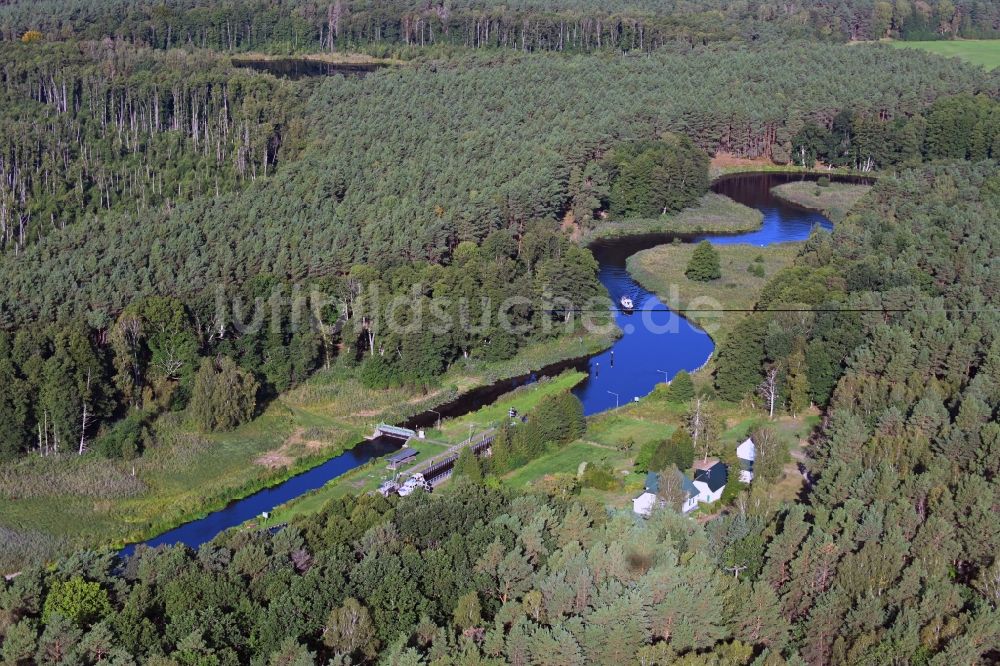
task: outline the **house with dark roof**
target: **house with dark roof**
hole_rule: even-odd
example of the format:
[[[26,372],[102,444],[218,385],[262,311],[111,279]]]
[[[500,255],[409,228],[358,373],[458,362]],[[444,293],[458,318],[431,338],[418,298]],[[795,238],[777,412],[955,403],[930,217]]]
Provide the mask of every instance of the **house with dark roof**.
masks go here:
[[[696,463],[693,484],[697,491],[697,503],[711,503],[720,499],[728,479],[728,471],[726,465],[717,460],[709,460],[702,462]]]
[[[647,472],[644,492],[633,500],[633,512],[639,515],[648,516],[652,513],[653,509],[664,505],[664,501],[658,496],[660,480],[657,472]],[[687,475],[674,468],[674,472],[677,476],[679,484],[684,494],[684,498],[681,509],[684,514],[697,508],[699,491],[694,483]]]
[[[633,512],[638,515],[648,517],[656,507],[662,506],[663,502],[657,495],[659,488],[659,478],[657,473],[651,471],[646,474],[644,488],[644,492],[637,497],[633,499]]]
[[[676,473],[679,475],[681,487],[684,493],[684,500],[681,509],[684,514],[696,509],[699,501],[699,491],[695,483],[685,474],[677,469]]]

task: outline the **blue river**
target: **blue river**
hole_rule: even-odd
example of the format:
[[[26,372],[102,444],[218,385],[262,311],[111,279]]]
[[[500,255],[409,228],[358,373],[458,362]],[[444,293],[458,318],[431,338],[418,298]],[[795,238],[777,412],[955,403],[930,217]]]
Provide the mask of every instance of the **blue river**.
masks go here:
[[[590,376],[573,390],[590,416],[647,395],[659,383],[673,377],[680,370],[695,371],[707,361],[715,348],[711,337],[683,317],[668,310],[655,295],[641,287],[626,271],[626,259],[635,252],[675,240],[675,235],[653,234],[598,242],[590,246],[599,264],[599,278],[616,303],[623,294],[631,296],[637,312],[627,314],[618,311],[614,317],[623,334],[610,349],[584,360],[557,364],[531,375],[511,379],[475,391],[437,409],[445,417],[458,416],[488,404],[516,386],[536,380],[538,375],[552,375],[572,366],[588,370]],[[231,503],[227,507],[163,533],[143,543],[148,546],[182,543],[195,548],[223,532],[312,490],[365,463],[399,448],[399,441],[381,438],[364,442],[326,462],[277,485]],[[752,173],[726,177],[716,181],[711,189],[763,213],[763,225],[753,232],[730,235],[705,235],[682,238],[693,243],[705,239],[717,244],[748,243],[760,245],[805,240],[816,225],[830,230],[832,223],[822,214],[784,202],[770,194],[773,186],[803,179],[795,174]],[[406,424],[414,428],[429,425],[438,415],[429,412],[413,418]],[[134,543],[120,552],[125,558],[134,552]]]

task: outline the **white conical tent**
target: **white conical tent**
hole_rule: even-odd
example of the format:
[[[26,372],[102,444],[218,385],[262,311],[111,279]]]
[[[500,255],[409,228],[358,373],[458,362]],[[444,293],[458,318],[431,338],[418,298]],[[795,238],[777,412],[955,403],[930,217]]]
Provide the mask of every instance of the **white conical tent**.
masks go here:
[[[736,450],[737,456],[739,459],[749,461],[754,461],[755,459],[756,448],[752,438],[748,438],[738,446]]]

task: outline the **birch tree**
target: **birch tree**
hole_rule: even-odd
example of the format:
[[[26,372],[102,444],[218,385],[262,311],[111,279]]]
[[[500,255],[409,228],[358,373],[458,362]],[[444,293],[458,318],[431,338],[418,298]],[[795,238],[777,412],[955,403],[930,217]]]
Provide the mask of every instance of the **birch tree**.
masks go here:
[[[766,372],[764,380],[758,385],[758,393],[764,399],[769,411],[769,418],[773,420],[775,407],[776,402],[779,396],[778,375],[778,370],[777,366],[773,366]]]

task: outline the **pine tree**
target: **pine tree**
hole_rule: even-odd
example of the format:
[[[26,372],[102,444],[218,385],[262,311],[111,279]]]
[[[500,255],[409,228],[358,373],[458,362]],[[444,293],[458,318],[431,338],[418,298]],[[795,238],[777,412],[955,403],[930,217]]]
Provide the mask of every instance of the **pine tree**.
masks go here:
[[[733,613],[733,623],[736,627],[737,637],[752,645],[762,645],[775,650],[782,650],[788,641],[791,626],[781,614],[780,602],[772,587],[763,581],[757,581],[750,587],[745,585],[744,590],[749,589],[749,594],[742,591],[737,605]]]
[[[789,407],[793,416],[797,416],[807,409],[811,403],[811,396],[805,356],[801,349],[797,349],[788,359],[788,383]]]
[[[720,258],[718,252],[709,241],[703,240],[695,247],[684,274],[690,279],[698,281],[709,281],[721,278]]]
[[[684,370],[680,370],[669,383],[667,394],[667,400],[676,403],[683,403],[689,401],[694,397],[695,391],[693,382],[689,373]]]
[[[752,393],[758,385],[762,377],[762,365],[764,361],[764,340],[767,328],[767,320],[763,315],[752,314],[741,319],[720,346],[715,373],[715,385],[721,398],[735,402]]]
[[[490,473],[497,476],[501,475],[513,468],[514,458],[514,453],[512,448],[511,429],[508,425],[503,425],[497,432],[490,446],[491,450],[491,454],[488,460],[488,464]]]
[[[12,356],[12,351],[7,335],[0,331],[0,384],[4,389],[0,394],[0,461],[12,459],[26,450],[31,442],[29,415],[30,398],[27,384],[19,378]]]
[[[482,479],[482,471],[480,462],[476,455],[472,452],[471,447],[464,447],[461,451],[454,465],[454,475],[457,477],[463,477],[475,482],[480,482]]]

